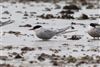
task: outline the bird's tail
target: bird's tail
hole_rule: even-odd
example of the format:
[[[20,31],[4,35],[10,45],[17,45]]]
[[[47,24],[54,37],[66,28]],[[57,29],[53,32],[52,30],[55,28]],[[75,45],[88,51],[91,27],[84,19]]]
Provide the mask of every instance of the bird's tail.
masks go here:
[[[68,27],[61,29],[60,30],[55,33],[58,34],[59,34],[71,28],[72,28],[72,26],[68,26]]]

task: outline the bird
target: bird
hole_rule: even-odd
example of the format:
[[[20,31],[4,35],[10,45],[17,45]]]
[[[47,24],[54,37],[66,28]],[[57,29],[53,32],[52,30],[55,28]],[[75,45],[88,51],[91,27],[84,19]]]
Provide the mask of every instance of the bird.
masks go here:
[[[43,27],[41,25],[37,25],[35,26],[31,29],[28,30],[34,30],[37,37],[43,40],[48,40],[52,38],[52,37],[65,31],[71,28],[71,26],[69,26],[65,28],[58,30],[60,31],[57,30],[47,29]]]
[[[88,30],[88,34],[92,37],[94,38],[92,39],[97,39],[95,38],[99,39],[100,35],[100,24],[94,23],[90,23],[90,27],[92,27]]]

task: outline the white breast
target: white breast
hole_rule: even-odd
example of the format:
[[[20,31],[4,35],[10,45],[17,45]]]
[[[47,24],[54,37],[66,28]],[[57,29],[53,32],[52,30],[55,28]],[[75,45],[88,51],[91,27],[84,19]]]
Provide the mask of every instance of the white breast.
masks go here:
[[[100,27],[92,28],[94,27],[90,28],[88,31],[88,34],[93,37],[100,37]]]
[[[37,37],[41,39],[46,39],[44,40],[52,38],[55,34],[54,32],[43,28],[42,28],[35,30],[36,34]]]

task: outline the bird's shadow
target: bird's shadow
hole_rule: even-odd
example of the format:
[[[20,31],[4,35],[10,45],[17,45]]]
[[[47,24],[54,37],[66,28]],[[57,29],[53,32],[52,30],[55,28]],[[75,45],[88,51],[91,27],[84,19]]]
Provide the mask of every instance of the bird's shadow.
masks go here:
[[[61,40],[60,41],[55,39],[51,39],[49,40],[34,40],[34,42],[60,42]],[[63,41],[63,40],[62,39],[62,41]]]
[[[92,41],[100,41],[100,39],[91,39],[87,40],[91,42]]]
[[[100,39],[90,39],[93,40],[100,40]]]
[[[34,40],[37,42],[43,42],[50,41],[52,40]]]

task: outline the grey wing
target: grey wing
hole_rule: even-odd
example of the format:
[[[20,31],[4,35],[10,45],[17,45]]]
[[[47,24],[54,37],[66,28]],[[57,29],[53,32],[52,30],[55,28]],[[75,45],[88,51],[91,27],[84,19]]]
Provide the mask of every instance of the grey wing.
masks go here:
[[[98,27],[97,26],[96,31],[100,36],[100,27]]]
[[[48,36],[53,36],[57,33],[54,31],[50,30],[46,30],[43,32],[47,33]]]
[[[45,30],[47,29],[43,30],[39,35],[36,35],[40,38],[45,40],[46,39],[51,39],[55,34],[53,31],[49,30]]]
[[[72,27],[70,26],[64,28],[57,30],[59,31],[55,31],[57,35],[58,34],[63,33],[64,32],[70,28]]]

